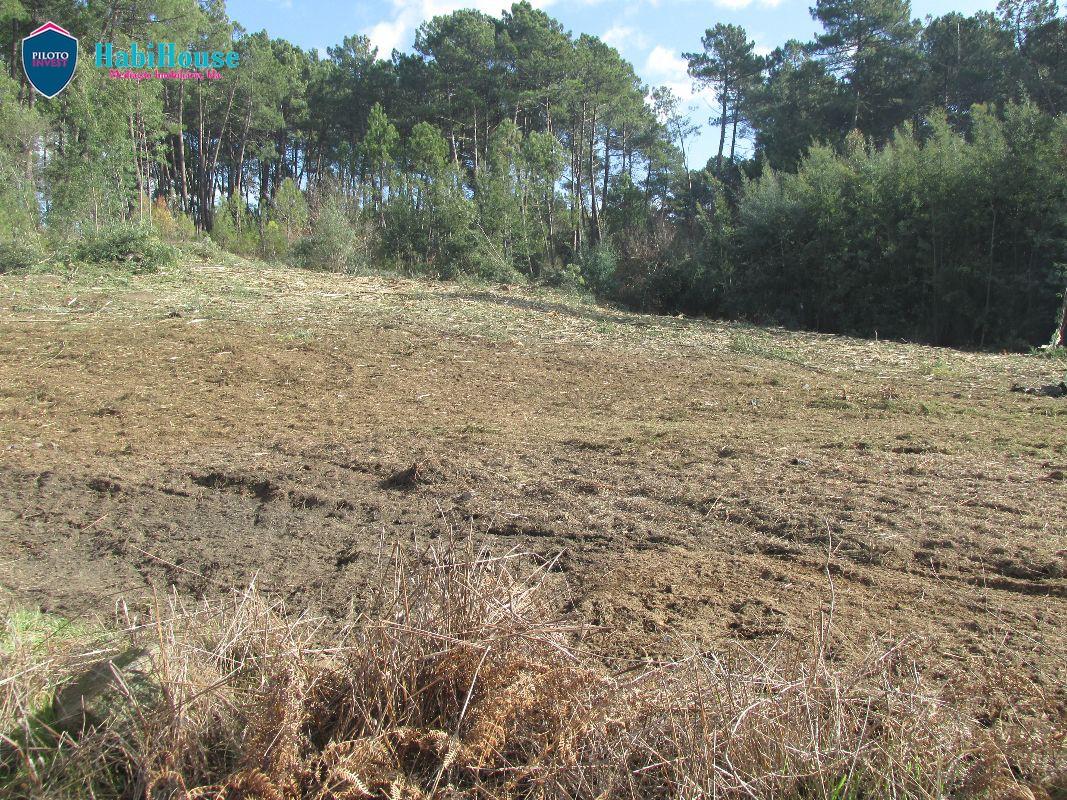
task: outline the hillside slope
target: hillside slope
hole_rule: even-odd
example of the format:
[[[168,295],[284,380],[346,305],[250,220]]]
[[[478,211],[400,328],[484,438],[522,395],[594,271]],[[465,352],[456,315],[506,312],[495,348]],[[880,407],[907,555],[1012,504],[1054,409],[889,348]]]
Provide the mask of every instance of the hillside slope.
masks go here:
[[[979,354],[624,313],[532,291],[327,275],[238,264],[193,264],[163,275],[0,276],[0,583],[24,602],[69,615],[110,613],[117,598],[143,604],[154,585],[206,597],[252,582],[269,596],[341,616],[364,584],[382,544],[398,536],[427,539],[451,528],[560,559],[579,619],[600,626],[587,636],[589,647],[616,655],[668,653],[678,648],[678,637],[710,646],[724,638],[807,637],[811,618],[833,598],[836,626],[857,649],[873,634],[924,636],[934,660],[995,654],[1063,698],[1067,660],[1064,550],[1067,546],[1067,401],[1009,393],[1010,383],[1060,380],[1064,364],[1032,357]]]

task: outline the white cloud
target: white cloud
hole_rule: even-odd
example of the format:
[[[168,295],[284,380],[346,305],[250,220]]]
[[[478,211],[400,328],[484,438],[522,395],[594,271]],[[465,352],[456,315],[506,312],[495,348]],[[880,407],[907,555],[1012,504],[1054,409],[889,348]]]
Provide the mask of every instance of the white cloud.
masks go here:
[[[404,49],[412,43],[408,34],[412,27],[410,21],[402,16],[390,21],[381,21],[365,32],[373,46],[377,47],[379,57],[388,59],[393,49]]]
[[[600,37],[605,43],[620,50],[631,48],[642,49],[647,46],[647,41],[643,33],[631,26],[615,24]]]
[[[424,21],[440,15],[446,15],[461,9],[471,8],[497,17],[505,8],[510,8],[510,0],[393,0],[391,14],[387,19],[383,19],[363,32],[369,37],[372,44],[378,48],[379,57],[388,58],[394,48],[403,50],[409,48],[413,43],[415,29]],[[551,4],[554,0],[533,0],[533,5],[538,8],[543,8]]]
[[[678,79],[687,77],[687,62],[676,52],[661,45],[656,45],[648,55],[645,65],[645,71],[651,75],[665,78]]]
[[[747,8],[757,2],[761,7],[776,8],[781,4],[782,0],[713,0],[717,6],[731,10],[741,10]]]
[[[687,73],[688,64],[679,53],[661,45],[657,45],[650,52],[645,62],[642,77],[653,86],[667,86],[689,110],[697,110],[703,103],[712,104],[715,96],[714,90],[710,87],[694,85],[694,82]]]

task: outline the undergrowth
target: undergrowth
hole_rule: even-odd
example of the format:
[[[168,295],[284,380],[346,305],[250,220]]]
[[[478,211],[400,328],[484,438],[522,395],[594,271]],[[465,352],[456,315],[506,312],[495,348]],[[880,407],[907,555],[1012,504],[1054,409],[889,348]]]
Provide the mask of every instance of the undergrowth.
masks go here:
[[[153,272],[177,265],[178,249],[163,241],[153,229],[147,226],[129,224],[112,226],[100,232],[89,232],[73,242],[71,253],[74,260],[87,264],[120,266],[134,273]]]
[[[251,588],[225,601],[188,604],[176,597],[159,602],[147,622],[123,614],[124,630],[103,644],[89,636],[7,634],[0,652],[1,795],[8,797],[225,798],[351,800],[358,798],[765,798],[1025,797],[1062,779],[1063,727],[1037,688],[989,664],[970,664],[955,677],[929,679],[919,667],[921,650],[913,641],[872,645],[865,656],[845,662],[835,655],[832,613],[814,624],[810,641],[688,655],[671,662],[612,663],[582,649],[580,627],[560,614],[565,590],[551,566],[518,551],[495,557],[467,541],[420,550],[397,548],[382,562],[382,582],[354,619],[342,626],[308,615],[288,616]],[[77,724],[71,724],[71,687],[93,686],[76,698]],[[1032,697],[1029,706],[1008,699]]]

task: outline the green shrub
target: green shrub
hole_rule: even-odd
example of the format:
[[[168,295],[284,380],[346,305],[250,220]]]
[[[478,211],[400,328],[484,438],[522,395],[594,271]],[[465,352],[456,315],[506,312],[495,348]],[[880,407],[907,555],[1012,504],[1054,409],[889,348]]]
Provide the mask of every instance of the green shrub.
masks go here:
[[[180,211],[173,212],[164,197],[158,197],[153,204],[152,222],[160,237],[169,242],[185,242],[195,238],[196,232],[194,223],[188,215]]]
[[[584,282],[592,291],[599,295],[606,294],[612,287],[618,263],[618,257],[611,244],[606,242],[586,247],[579,252],[577,265]]]
[[[36,237],[28,237],[24,239],[0,242],[0,274],[24,271],[34,268],[46,258],[46,254]]]
[[[192,239],[181,244],[181,252],[194,259],[207,260],[211,260],[218,259],[224,252],[214,240],[209,235],[202,235],[201,237]]]
[[[174,216],[175,234],[175,239],[180,242],[189,241],[193,240],[197,235],[197,231],[196,226],[192,218],[189,214],[183,212],[179,212]]]
[[[222,202],[215,211],[210,237],[223,249],[241,256],[255,256],[259,249],[259,238],[257,222],[241,198],[231,198]]]
[[[161,240],[151,227],[135,225],[119,225],[97,232],[88,234],[74,243],[72,254],[75,260],[88,264],[109,265],[121,265],[136,273],[155,272],[162,268],[175,265],[177,261],[177,250]]]
[[[290,262],[296,266],[313,269],[342,272],[354,272],[364,265],[366,260],[366,241],[350,220],[340,199],[331,195],[321,205],[312,226],[311,234],[299,240],[290,251]]]
[[[289,244],[285,230],[275,220],[271,220],[266,223],[262,232],[260,252],[261,257],[267,261],[278,261],[284,259],[289,250]]]
[[[585,282],[582,276],[580,265],[572,263],[560,264],[552,263],[544,266],[541,275],[541,283],[556,288],[568,290],[579,290],[585,288]]]
[[[307,226],[309,217],[309,209],[303,194],[298,185],[292,178],[286,178],[279,186],[275,194],[272,207],[272,218],[281,229],[286,245],[282,253],[286,252],[293,242],[303,233]]]

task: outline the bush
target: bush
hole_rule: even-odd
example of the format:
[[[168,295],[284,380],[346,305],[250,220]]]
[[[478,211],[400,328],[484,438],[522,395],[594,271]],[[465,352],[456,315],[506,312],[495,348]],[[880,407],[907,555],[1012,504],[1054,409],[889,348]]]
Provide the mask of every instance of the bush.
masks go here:
[[[38,265],[46,258],[46,254],[36,237],[28,237],[24,239],[0,242],[0,274],[24,271],[32,269]]]
[[[173,266],[177,263],[177,249],[160,240],[155,230],[146,226],[132,225],[117,225],[99,232],[88,234],[74,243],[72,254],[75,260],[88,264],[107,265],[121,265],[136,273],[156,272],[160,269]]]
[[[642,228],[626,232],[619,237],[617,266],[614,272],[612,287],[613,296],[625,304],[657,313],[679,310],[690,310],[690,300],[699,271],[684,245],[684,239],[673,225],[663,219],[654,219]]]
[[[259,237],[256,222],[241,198],[230,198],[222,202],[215,211],[210,236],[221,248],[237,255],[248,257],[256,254],[259,248]]]
[[[164,197],[157,197],[153,205],[152,221],[156,230],[164,240],[172,242],[184,242],[192,240],[196,234],[195,226],[191,218],[181,211],[173,212]]]
[[[296,266],[313,269],[342,272],[355,272],[366,265],[367,238],[358,231],[349,219],[341,200],[331,193],[322,203],[314,220],[311,234],[299,240],[290,252],[290,262]]]
[[[618,264],[618,256],[610,243],[604,242],[596,245],[588,246],[579,253],[577,266],[585,285],[589,287],[593,292],[600,296],[608,294],[614,284],[615,275]]]
[[[542,268],[541,282],[547,286],[567,290],[579,290],[585,288],[585,282],[582,276],[580,266],[574,263],[560,264],[551,263]]]
[[[281,229],[286,245],[284,249],[286,252],[295,239],[302,235],[307,225],[309,217],[309,209],[303,194],[298,185],[292,178],[286,178],[278,187],[273,202],[272,215],[277,224]]]
[[[284,229],[274,220],[269,220],[264,227],[261,238],[260,255],[265,261],[278,261],[285,258],[289,250],[289,243]]]
[[[199,238],[195,238],[181,245],[181,252],[192,258],[203,260],[214,260],[224,253],[224,252],[210,236],[203,235]]]

